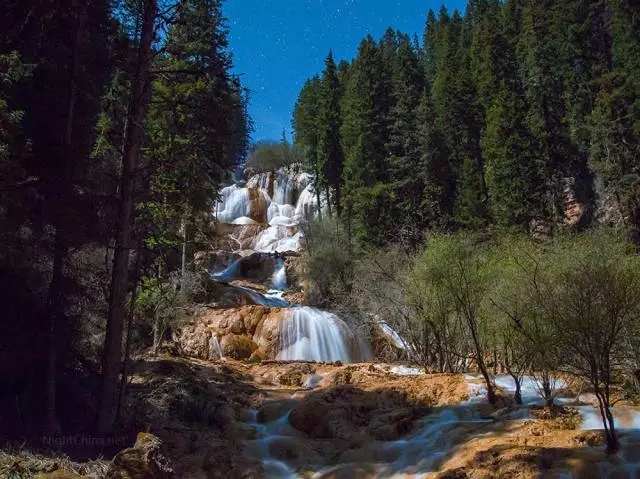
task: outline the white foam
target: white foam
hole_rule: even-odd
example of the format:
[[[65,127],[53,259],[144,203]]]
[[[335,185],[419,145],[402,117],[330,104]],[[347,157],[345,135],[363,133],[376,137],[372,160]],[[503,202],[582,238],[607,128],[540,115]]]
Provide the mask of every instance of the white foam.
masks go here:
[[[390,370],[390,372],[397,375],[406,376],[416,376],[425,374],[425,372],[418,368],[399,365],[397,366],[393,366]]]

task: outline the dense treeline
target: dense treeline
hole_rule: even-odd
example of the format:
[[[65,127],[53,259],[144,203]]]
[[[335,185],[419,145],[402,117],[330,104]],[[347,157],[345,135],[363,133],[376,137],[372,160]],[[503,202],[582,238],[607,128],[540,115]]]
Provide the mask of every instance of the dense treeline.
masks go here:
[[[303,148],[313,169],[318,172],[318,187],[331,197],[330,204],[356,238],[380,245],[396,239],[397,225],[405,225],[411,238],[422,239],[419,233],[429,228],[481,227],[488,224],[525,229],[532,219],[558,223],[563,217],[563,203],[569,194],[587,207],[581,221],[587,224],[598,202],[607,196],[615,199],[621,214],[634,229],[640,225],[640,103],[637,96],[640,90],[640,6],[630,0],[606,0],[596,1],[470,0],[464,15],[443,9],[428,13],[422,41],[389,28],[378,42],[369,36],[361,42],[355,60],[336,64],[330,51],[322,74],[309,79],[301,90],[294,111],[295,142]]]
[[[136,310],[137,317],[151,319],[157,336],[163,332],[158,309],[167,310],[188,288],[185,254],[206,231],[209,212],[220,185],[246,155],[251,124],[246,112],[247,93],[233,74],[220,0],[140,1],[72,0],[60,2],[3,0],[0,5],[0,273],[2,288],[0,368],[3,417],[2,432],[36,436],[41,432],[64,433],[95,428],[104,433],[114,430],[123,394],[120,381],[125,351],[137,337],[131,330],[130,306],[139,292]]]

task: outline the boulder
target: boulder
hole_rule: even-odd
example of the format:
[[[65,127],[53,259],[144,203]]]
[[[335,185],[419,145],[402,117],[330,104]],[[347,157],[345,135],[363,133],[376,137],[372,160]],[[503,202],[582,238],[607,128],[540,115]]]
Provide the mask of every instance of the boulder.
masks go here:
[[[308,375],[314,373],[315,371],[311,364],[307,363],[297,364],[293,363],[286,366],[282,372],[278,375],[277,379],[280,385],[289,386],[300,387]]]
[[[222,337],[220,344],[222,351],[224,357],[241,360],[250,358],[253,352],[259,348],[254,341],[246,336],[231,333]]]
[[[404,394],[391,390],[364,391],[350,385],[344,385],[311,393],[305,397],[289,416],[289,421],[292,426],[314,438],[343,440],[349,442],[360,442],[369,438],[386,441],[397,439],[407,433],[413,428],[414,420],[424,413],[424,409],[410,403]]]
[[[269,358],[266,352],[258,347],[251,355],[249,359],[249,361],[254,362],[259,362],[264,361],[269,359]]]
[[[227,442],[220,442],[210,446],[204,455],[202,463],[202,468],[205,474],[206,479],[261,479],[265,477],[264,468],[260,461],[245,457],[242,450],[236,445],[231,445]]]
[[[233,252],[216,250],[218,251],[199,251],[194,254],[194,265],[197,270],[209,273],[213,271],[219,271],[223,270],[227,267],[234,261],[240,258],[239,254]]]
[[[176,477],[171,462],[165,454],[163,445],[160,439],[149,433],[138,433],[136,442],[133,447],[122,450],[114,457],[106,475],[106,479],[173,479]]]

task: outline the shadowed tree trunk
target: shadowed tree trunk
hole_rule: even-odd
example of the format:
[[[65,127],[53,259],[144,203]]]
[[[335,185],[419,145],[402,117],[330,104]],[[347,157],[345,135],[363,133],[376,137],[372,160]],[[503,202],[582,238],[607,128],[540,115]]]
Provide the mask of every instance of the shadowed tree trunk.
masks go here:
[[[79,51],[84,20],[84,7],[75,0],[72,4],[73,15],[76,28],[73,43],[72,50],[65,129],[62,144],[60,163],[60,178],[58,184],[54,185],[54,221],[55,235],[52,270],[52,278],[49,289],[48,300],[48,308],[50,317],[47,366],[46,393],[46,428],[48,433],[55,434],[60,433],[60,427],[57,416],[57,406],[56,402],[59,335],[60,324],[65,317],[62,287],[64,276],[64,266],[68,251],[68,241],[64,218],[65,200],[69,199],[71,194],[70,189],[74,165],[73,128],[77,95],[77,77],[79,70]]]
[[[122,345],[122,338],[126,308],[130,246],[132,233],[132,214],[134,199],[135,174],[143,136],[143,124],[149,104],[150,92],[150,70],[152,47],[154,36],[154,26],[157,15],[157,0],[144,0],[143,5],[140,40],[137,57],[135,75],[132,83],[128,111],[128,119],[120,182],[120,195],[116,231],[116,238],[107,324],[102,366],[103,381],[100,402],[98,422],[98,433],[108,433],[113,429],[119,396],[118,391],[118,377],[121,369]]]

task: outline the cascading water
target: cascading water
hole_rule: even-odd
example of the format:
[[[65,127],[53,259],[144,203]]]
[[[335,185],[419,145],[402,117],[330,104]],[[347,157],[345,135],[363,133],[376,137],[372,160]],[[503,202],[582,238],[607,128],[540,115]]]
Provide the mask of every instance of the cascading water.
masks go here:
[[[303,234],[299,227],[301,221],[313,219],[319,215],[319,210],[327,211],[327,197],[323,194],[317,195],[312,176],[295,166],[254,175],[243,185],[234,185],[223,188],[220,193],[221,200],[216,204],[214,215],[220,223],[236,225],[230,235],[240,249],[245,249],[248,242],[244,232],[252,232],[255,236],[251,250],[262,253],[282,253],[299,251]],[[247,283],[227,285],[242,291],[243,297],[258,305],[288,308],[287,316],[279,327],[280,350],[276,359],[291,360],[341,361],[346,362],[370,359],[372,355],[368,344],[362,335],[354,335],[346,323],[333,314],[308,307],[299,307],[289,304],[283,297],[287,284],[285,262],[279,258],[270,277],[269,291],[265,294],[262,289],[249,287]],[[229,282],[242,278],[241,259],[222,270],[211,275],[214,280]],[[262,232],[255,233],[263,226]]]
[[[280,350],[276,358],[280,360],[300,360],[352,362],[356,360],[364,360],[371,359],[370,351],[362,350],[346,323],[333,314],[309,307],[299,307],[291,310],[290,315],[281,327],[279,336]]]
[[[277,262],[277,267],[271,278],[272,285],[272,289],[276,290],[283,291],[287,288],[286,267],[284,260],[280,259]]]
[[[223,354],[221,346],[218,337],[214,335],[212,335],[209,342],[209,359],[223,359]]]

